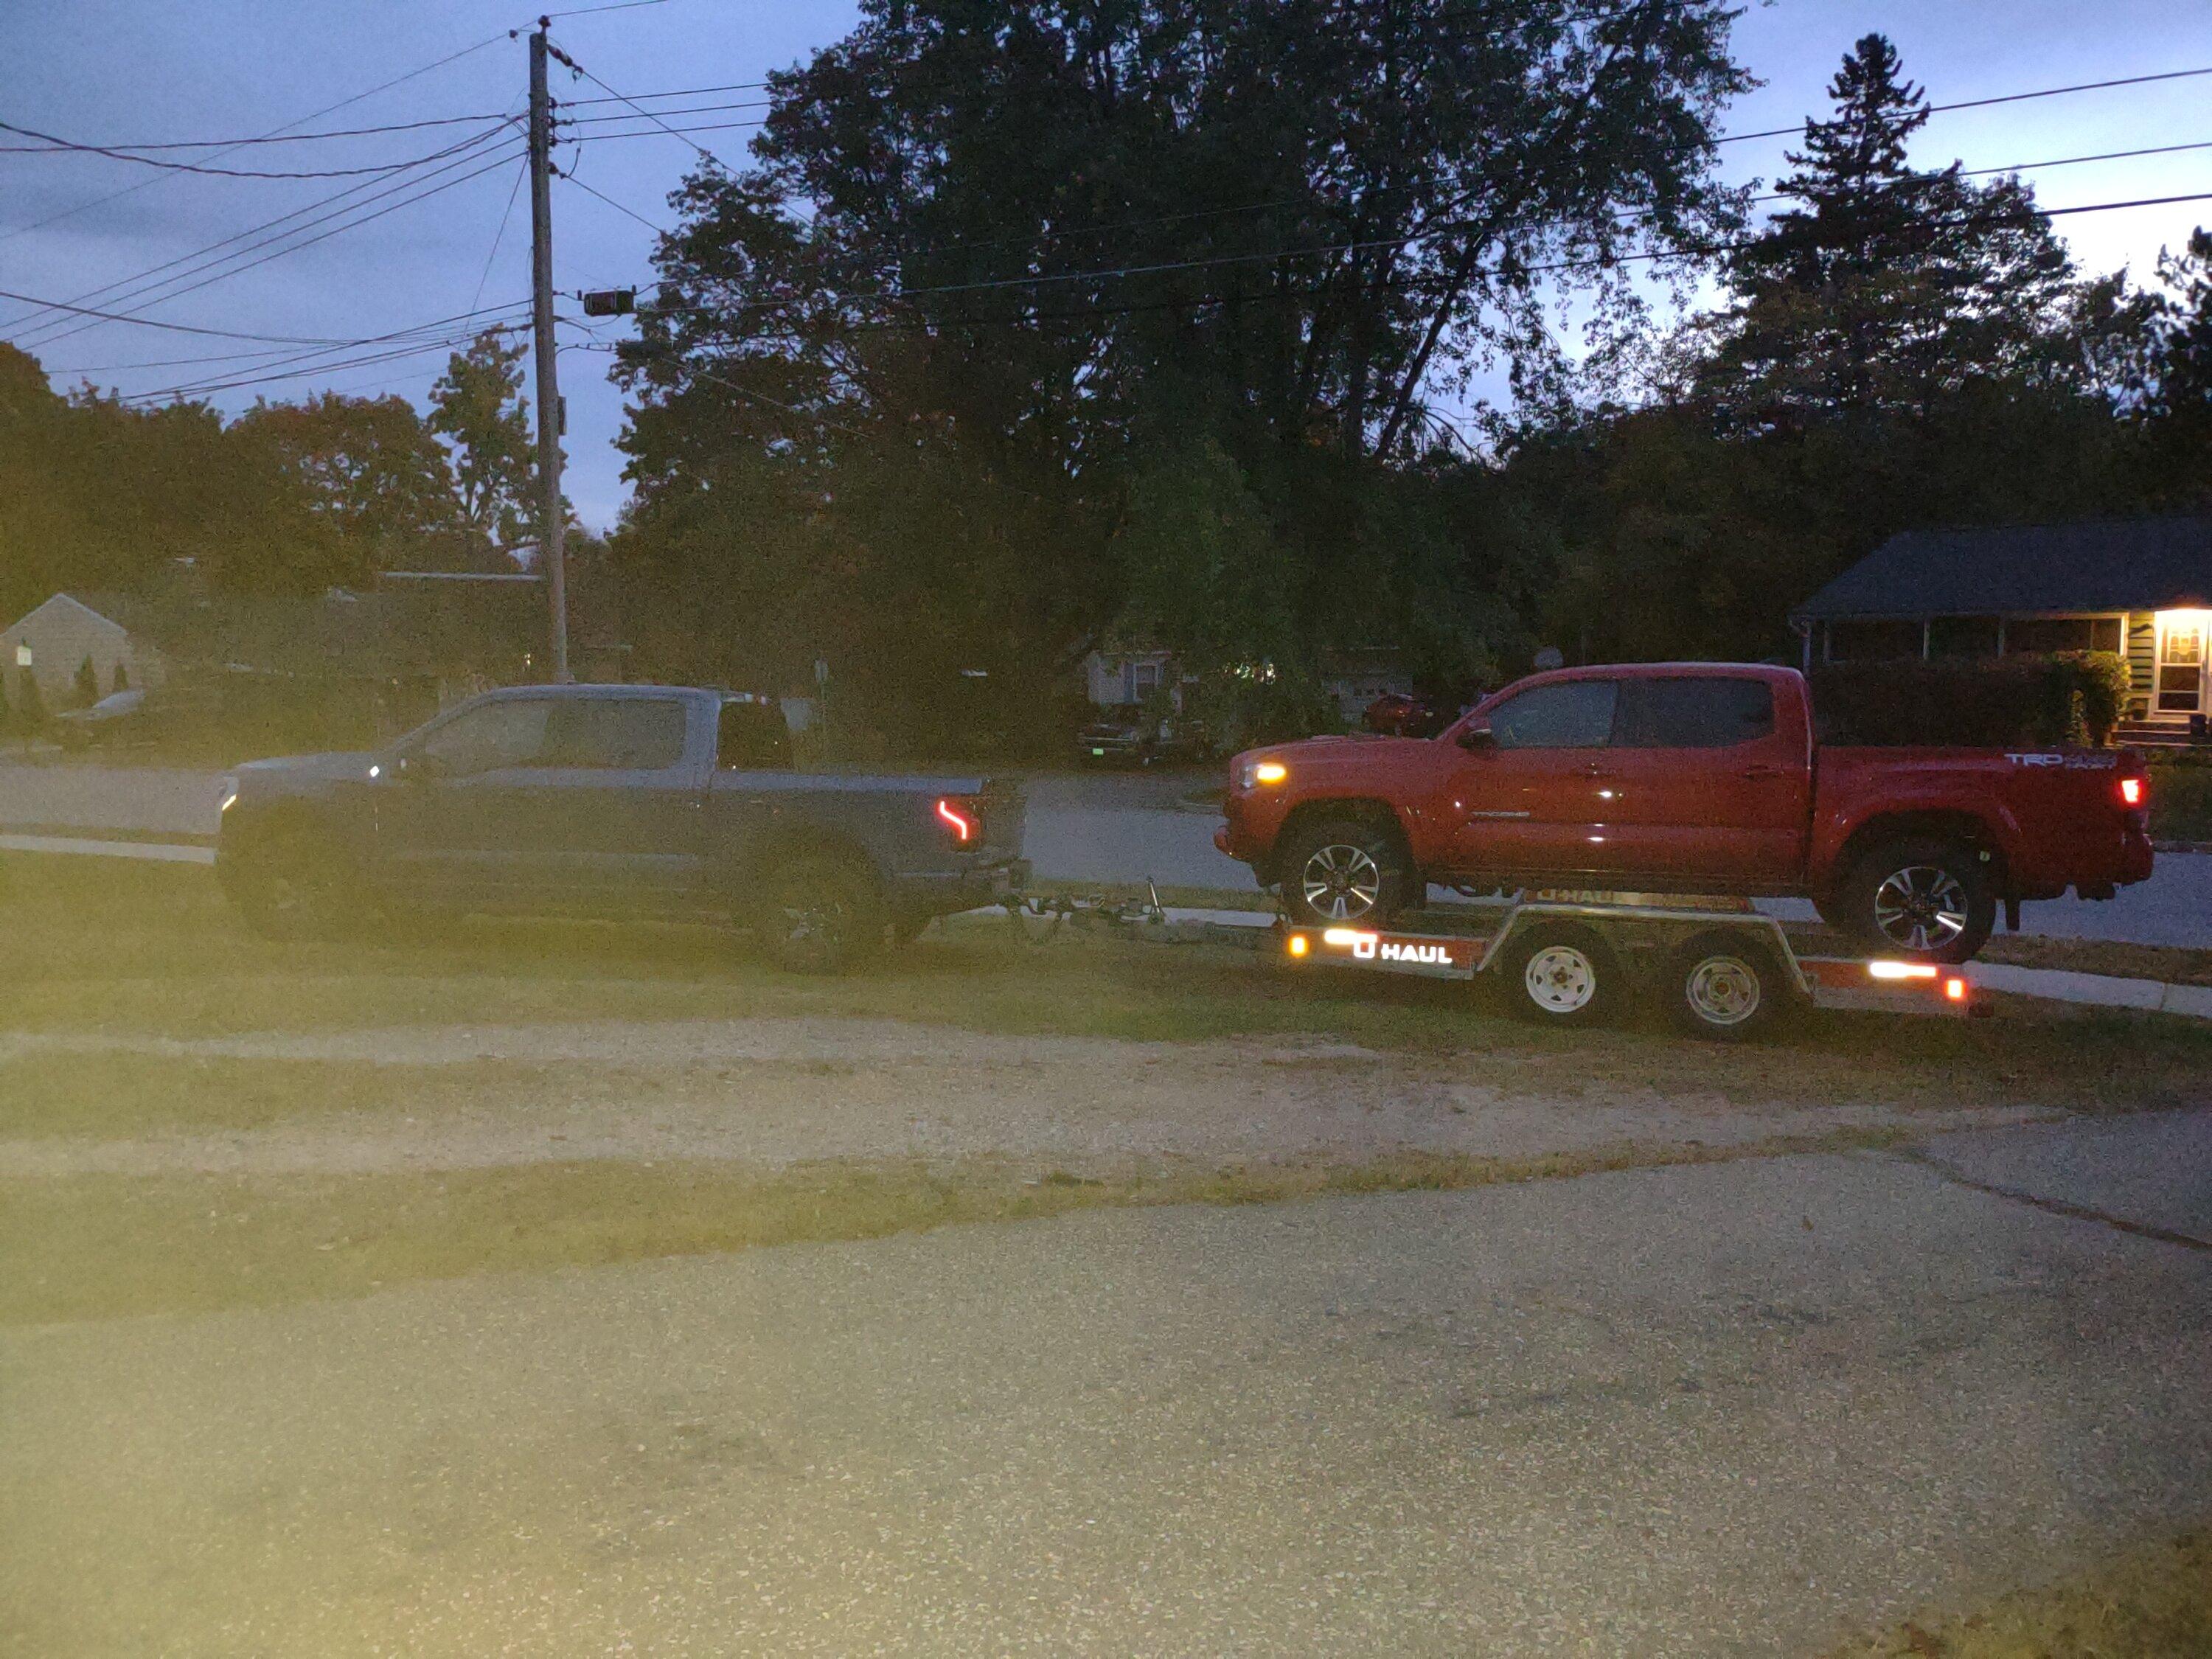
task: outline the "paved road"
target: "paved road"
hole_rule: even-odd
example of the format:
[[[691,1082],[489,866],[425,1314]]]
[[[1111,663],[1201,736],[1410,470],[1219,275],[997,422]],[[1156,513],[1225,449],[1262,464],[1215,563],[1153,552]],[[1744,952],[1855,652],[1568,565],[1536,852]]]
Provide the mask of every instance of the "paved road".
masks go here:
[[[10,1431],[0,1439],[0,1644],[29,1653],[697,1653],[1804,1654],[1933,1599],[1960,1606],[2212,1511],[2212,1254],[1978,1190],[1907,1158],[1802,1158],[1262,1208],[1111,1212],[842,1245],[415,1286],[346,1304],[15,1330],[0,1338]],[[1960,1139],[1938,1156],[2100,1206],[2143,1200],[2166,1223],[2209,1221],[2203,1182],[2181,1193],[2172,1168],[2212,1169],[2212,1118],[2199,1114]]]
[[[1257,891],[1249,868],[1217,853],[1211,842],[1214,814],[1182,799],[1210,781],[1206,773],[1041,775],[1029,778],[1028,850],[1038,873],[1047,878],[1114,882],[1142,881]],[[148,833],[212,835],[217,825],[216,774],[59,764],[33,767],[0,762],[0,828],[100,828]],[[2162,854],[2153,878],[2101,903],[2065,899],[2023,906],[2023,932],[2055,936],[2212,949],[2212,854]],[[1809,903],[1782,900],[1765,908],[1792,919],[1812,919]]]

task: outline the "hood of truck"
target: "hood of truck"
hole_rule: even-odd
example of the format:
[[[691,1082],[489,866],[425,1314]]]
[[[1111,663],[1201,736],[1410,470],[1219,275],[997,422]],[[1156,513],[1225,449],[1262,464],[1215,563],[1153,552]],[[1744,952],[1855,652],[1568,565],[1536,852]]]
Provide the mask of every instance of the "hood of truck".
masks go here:
[[[370,767],[377,763],[378,756],[371,751],[343,751],[270,758],[245,763],[234,769],[240,782],[281,787],[290,783],[326,781],[367,781]]]

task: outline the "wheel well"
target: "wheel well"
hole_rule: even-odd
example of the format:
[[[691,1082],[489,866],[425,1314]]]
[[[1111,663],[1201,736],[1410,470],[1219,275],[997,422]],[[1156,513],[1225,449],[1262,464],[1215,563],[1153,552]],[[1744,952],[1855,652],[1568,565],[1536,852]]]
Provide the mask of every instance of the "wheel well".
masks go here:
[[[811,829],[804,832],[796,830],[773,837],[750,849],[750,856],[778,863],[798,860],[830,864],[850,870],[864,877],[881,894],[886,890],[886,884],[875,858],[860,843],[848,836]]]
[[[1910,837],[1928,837],[1960,842],[1987,855],[1994,883],[2001,893],[2005,889],[2002,854],[1985,822],[1970,812],[1933,810],[1892,813],[1872,818],[1852,832],[1835,860],[1831,885],[1841,884],[1862,857],[1881,842]]]
[[[1409,841],[1394,809],[1382,800],[1364,798],[1340,798],[1307,801],[1294,808],[1279,828],[1271,850],[1266,880],[1270,885],[1279,882],[1283,874],[1277,862],[1280,849],[1309,824],[1325,819],[1341,819],[1368,825],[1389,836],[1411,870],[1413,864]]]

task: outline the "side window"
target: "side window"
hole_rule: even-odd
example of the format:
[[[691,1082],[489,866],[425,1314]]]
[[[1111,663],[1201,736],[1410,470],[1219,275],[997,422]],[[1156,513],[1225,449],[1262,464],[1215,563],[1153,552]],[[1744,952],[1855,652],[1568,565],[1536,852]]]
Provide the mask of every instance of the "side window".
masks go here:
[[[1613,745],[1637,748],[1705,749],[1726,747],[1770,737],[1776,727],[1771,688],[1764,681],[1737,678],[1632,679],[1622,684]]]
[[[684,705],[672,698],[565,698],[553,703],[549,739],[541,765],[557,768],[644,770],[665,769],[681,763],[686,717]]]
[[[781,708],[773,702],[747,699],[726,702],[720,711],[717,767],[727,770],[789,770],[791,766],[787,729]]]
[[[1613,723],[1619,683],[1612,680],[1584,680],[1550,684],[1522,692],[1492,711],[1488,719],[1499,749],[1590,748],[1606,746]]]
[[[421,742],[418,751],[435,761],[448,775],[460,776],[534,763],[545,745],[550,703],[545,700],[502,699],[465,710],[429,732]]]

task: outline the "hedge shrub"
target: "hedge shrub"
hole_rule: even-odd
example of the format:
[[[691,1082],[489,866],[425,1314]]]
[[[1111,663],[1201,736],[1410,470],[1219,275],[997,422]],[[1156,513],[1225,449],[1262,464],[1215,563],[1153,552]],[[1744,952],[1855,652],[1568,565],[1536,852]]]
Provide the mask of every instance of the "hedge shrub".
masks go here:
[[[1812,675],[1815,718],[1822,742],[1882,746],[2100,745],[2108,742],[2124,708],[2130,683],[2126,660],[2113,653],[2067,653],[1995,659],[1886,661],[1821,665]]]
[[[2151,834],[2157,840],[2212,842],[2212,751],[2197,750],[2151,757],[2149,769]]]

